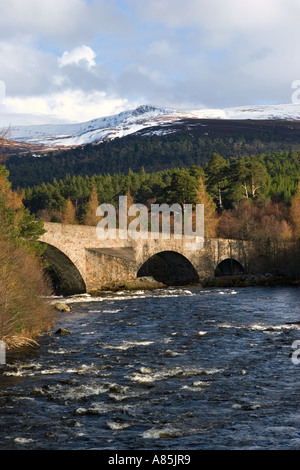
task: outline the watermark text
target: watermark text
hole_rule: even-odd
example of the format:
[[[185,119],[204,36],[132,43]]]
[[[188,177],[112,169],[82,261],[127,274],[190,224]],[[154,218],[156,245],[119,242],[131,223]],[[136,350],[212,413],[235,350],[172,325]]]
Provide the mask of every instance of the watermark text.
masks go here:
[[[300,80],[298,79],[293,81],[291,87],[296,90],[292,93],[292,95],[291,100],[293,104],[300,104]]]
[[[6,95],[6,85],[4,81],[2,80],[0,80],[0,105],[3,105],[5,103]]]
[[[0,340],[0,365],[6,364],[6,345],[4,341]]]
[[[202,248],[204,241],[204,204],[198,204],[194,205],[190,204],[174,204],[170,206],[167,204],[151,204],[150,211],[144,204],[134,204],[129,207],[127,207],[127,196],[120,196],[118,210],[112,204],[102,204],[97,207],[96,215],[103,218],[98,223],[96,229],[97,237],[102,240],[110,238],[116,238],[118,228],[118,237],[121,239],[154,239],[168,240],[172,238],[176,240],[183,240],[187,250],[196,250]],[[118,214],[118,225],[117,222],[117,212]]]
[[[299,365],[300,363],[300,340],[296,340],[292,343],[292,347],[295,351],[292,354],[292,363],[296,365]]]

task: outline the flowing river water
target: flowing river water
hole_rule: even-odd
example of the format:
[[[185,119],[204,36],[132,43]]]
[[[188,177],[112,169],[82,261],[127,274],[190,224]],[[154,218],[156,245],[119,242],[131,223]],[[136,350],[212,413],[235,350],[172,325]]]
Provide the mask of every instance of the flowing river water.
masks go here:
[[[7,364],[0,366],[0,449],[53,449],[57,450],[102,449],[170,449],[241,449],[278,449],[294,450],[300,448],[299,361],[293,361],[293,343],[300,339],[300,289],[284,287],[210,288],[191,286],[147,291],[107,293],[97,298],[84,295],[61,299],[71,305],[71,313],[60,313],[53,331],[42,336],[39,341],[40,347],[21,354],[7,354]],[[59,336],[55,331],[62,326],[72,334]]]

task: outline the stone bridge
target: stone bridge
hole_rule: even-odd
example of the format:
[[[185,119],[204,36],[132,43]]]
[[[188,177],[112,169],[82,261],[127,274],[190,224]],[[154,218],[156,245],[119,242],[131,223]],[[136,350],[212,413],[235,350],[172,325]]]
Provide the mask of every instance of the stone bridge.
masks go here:
[[[217,269],[221,274],[232,274],[243,272],[246,268],[246,259],[243,250],[238,241],[219,239],[205,239],[200,248],[196,245],[192,250],[184,236],[180,239],[171,238],[167,239],[152,239],[150,233],[148,239],[122,239],[117,230],[114,238],[109,236],[103,240],[99,239],[95,227],[80,225],[70,225],[55,223],[44,223],[45,231],[39,242],[46,244],[46,249],[43,256],[47,262],[58,292],[69,295],[91,291],[102,287],[112,281],[127,281],[143,276],[153,276],[156,280],[170,285],[197,282],[202,278],[213,276]]]

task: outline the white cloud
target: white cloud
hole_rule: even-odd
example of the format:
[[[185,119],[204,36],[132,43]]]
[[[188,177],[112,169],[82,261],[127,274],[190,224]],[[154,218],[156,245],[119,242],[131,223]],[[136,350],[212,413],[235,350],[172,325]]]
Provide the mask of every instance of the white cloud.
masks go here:
[[[6,85],[4,81],[2,80],[0,80],[0,105],[3,105],[5,103],[6,91]]]
[[[74,42],[81,43],[87,42],[94,39],[100,30],[104,33],[109,34],[116,34],[129,28],[126,16],[117,6],[115,0],[96,0],[90,3],[84,0],[12,0],[6,1],[2,0],[0,3],[0,37],[8,39],[16,37],[30,36],[43,38],[44,43],[54,43],[57,45],[72,46]]]
[[[0,78],[6,85],[6,112],[51,114],[74,121],[93,118],[132,107],[143,102],[166,106],[213,107],[244,105],[265,102],[288,102],[291,97],[291,83],[300,77],[299,54],[300,30],[298,26],[300,14],[300,0],[253,0],[249,2],[237,0],[79,0],[12,0],[0,2]]]
[[[295,22],[299,20],[295,17],[296,13],[300,11],[300,5],[298,0],[274,0],[253,0],[249,2],[238,0],[185,0],[184,6],[182,0],[143,0],[142,2],[138,0],[131,0],[135,5],[140,16],[145,22],[151,23],[157,21],[169,28],[176,29],[181,29],[185,28],[192,29],[204,28],[204,30],[210,31],[216,28],[221,31],[233,32],[239,30],[243,31],[248,30],[258,30],[264,28],[270,29],[275,25],[282,25],[282,21],[289,19]]]
[[[26,123],[36,123],[37,117],[43,122],[47,122],[47,119],[52,122],[62,120],[68,122],[78,122],[87,121],[94,117],[100,117],[118,113],[126,109],[131,109],[132,105],[125,99],[106,95],[104,92],[92,92],[88,93],[80,90],[66,90],[62,92],[50,94],[44,96],[23,98],[15,97],[6,97],[5,105],[2,109],[3,112],[0,120],[2,126],[8,126],[11,124],[19,123],[18,115],[26,116]],[[32,119],[30,117],[29,111],[31,109]],[[5,113],[8,119],[5,122]]]
[[[37,0],[11,0],[8,2],[1,2],[0,11],[0,28],[2,36],[8,38],[15,36],[32,35],[55,36],[60,40],[64,37],[70,35],[74,28],[80,24],[80,16],[83,21],[86,15],[86,10],[84,1],[80,0],[62,0],[53,2],[48,0],[39,1]]]
[[[58,60],[59,66],[63,67],[67,65],[74,64],[78,65],[82,64],[90,68],[96,65],[95,59],[96,55],[94,51],[88,46],[83,45],[78,47],[77,47],[70,51],[71,52],[65,51],[63,54]]]

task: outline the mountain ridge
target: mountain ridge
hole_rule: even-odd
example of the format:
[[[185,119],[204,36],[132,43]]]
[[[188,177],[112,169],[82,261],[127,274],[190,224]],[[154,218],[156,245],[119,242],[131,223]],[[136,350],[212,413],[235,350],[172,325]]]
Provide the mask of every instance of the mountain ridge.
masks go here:
[[[98,144],[104,141],[111,140],[148,130],[148,134],[164,135],[164,133],[176,132],[176,127],[170,128],[171,124],[181,123],[186,120],[196,120],[200,126],[199,120],[273,120],[300,121],[300,104],[287,103],[289,104],[244,106],[220,109],[201,109],[181,110],[148,105],[142,105],[132,110],[122,112],[118,114],[94,119],[82,123],[66,124],[47,124],[27,126],[13,126],[10,130],[10,139],[16,142],[39,146],[50,149],[74,147],[89,144]]]

